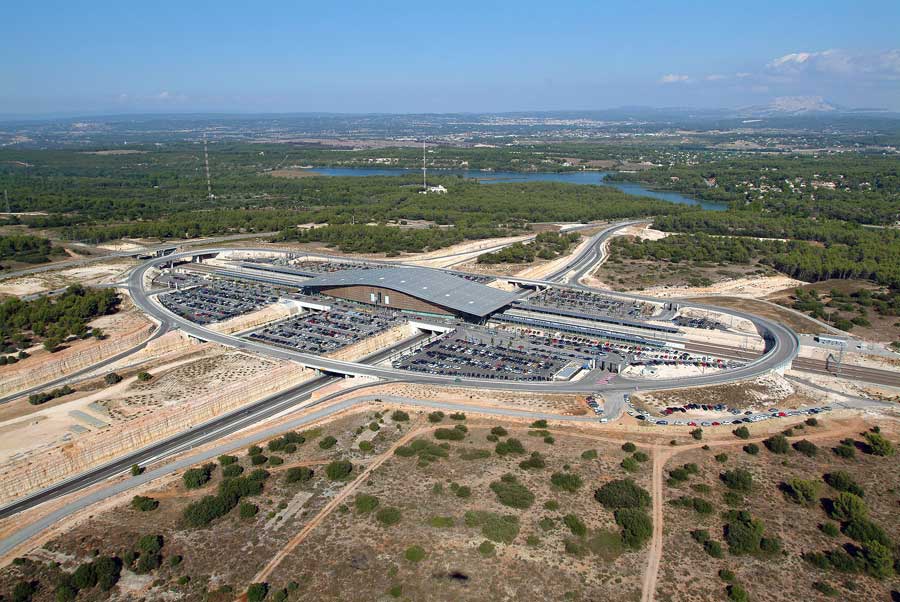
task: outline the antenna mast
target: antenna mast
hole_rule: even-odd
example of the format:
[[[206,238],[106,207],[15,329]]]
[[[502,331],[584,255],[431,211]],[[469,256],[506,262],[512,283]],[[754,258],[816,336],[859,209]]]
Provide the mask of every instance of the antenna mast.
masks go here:
[[[427,179],[426,174],[427,170],[426,165],[426,144],[423,138],[423,168],[422,166],[423,174],[423,193],[427,193]]]
[[[208,200],[213,200],[213,195],[211,189],[211,182],[209,164],[207,145],[207,136],[205,131],[204,134],[203,142],[204,146],[204,156],[205,168],[207,183]]]

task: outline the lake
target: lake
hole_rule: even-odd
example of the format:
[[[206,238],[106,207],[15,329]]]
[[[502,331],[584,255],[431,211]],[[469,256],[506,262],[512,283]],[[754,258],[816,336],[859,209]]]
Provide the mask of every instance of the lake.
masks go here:
[[[610,172],[599,171],[551,172],[530,172],[526,173],[498,171],[492,172],[456,170],[432,170],[439,175],[459,175],[469,179],[473,179],[485,184],[519,182],[546,181],[579,184],[612,186],[628,194],[649,197],[679,204],[698,206],[710,210],[727,210],[727,204],[695,199],[678,193],[651,190],[639,184],[627,182],[611,182],[604,180]],[[398,168],[326,168],[322,167],[309,170],[318,174],[329,176],[393,176],[408,173],[421,173],[422,170]]]

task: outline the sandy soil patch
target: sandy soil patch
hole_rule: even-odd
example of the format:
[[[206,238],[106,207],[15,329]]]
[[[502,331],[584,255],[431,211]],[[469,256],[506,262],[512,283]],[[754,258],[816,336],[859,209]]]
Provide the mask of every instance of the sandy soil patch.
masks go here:
[[[61,269],[57,271],[47,272],[0,281],[0,294],[20,296],[39,293],[63,288],[71,284],[95,285],[115,282],[121,278],[125,272],[137,264],[137,261],[118,258],[109,262],[104,262],[88,265]]]
[[[622,371],[622,375],[641,378],[654,379],[685,378],[694,376],[707,375],[722,372],[721,369],[710,367],[705,368],[692,365],[678,365],[672,366],[664,365],[650,366],[630,365]]]
[[[662,298],[685,297],[715,295],[750,298],[754,299],[763,298],[777,291],[798,286],[806,283],[786,276],[764,276],[762,277],[742,278],[724,281],[705,287],[683,287],[655,286],[629,292],[644,294]]]

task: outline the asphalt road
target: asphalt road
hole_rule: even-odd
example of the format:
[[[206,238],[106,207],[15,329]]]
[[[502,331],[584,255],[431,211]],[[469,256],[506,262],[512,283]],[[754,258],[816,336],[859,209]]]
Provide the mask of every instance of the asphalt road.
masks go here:
[[[732,382],[756,376],[788,364],[799,349],[799,341],[793,331],[775,322],[733,310],[722,310],[753,322],[769,342],[765,355],[739,368],[714,374],[674,379],[655,380],[651,383],[643,380],[620,377],[611,383],[598,383],[599,373],[578,381],[543,382],[501,381],[490,379],[464,379],[442,375],[416,374],[389,367],[380,367],[330,359],[286,349],[277,349],[262,343],[216,332],[180,317],[156,303],[143,287],[143,277],[147,270],[173,259],[191,257],[192,251],[150,260],[137,268],[130,275],[127,284],[134,303],[143,311],[163,323],[167,323],[197,338],[282,359],[295,361],[306,366],[332,373],[368,376],[384,379],[505,390],[559,392],[594,392],[631,391],[641,388],[658,390]],[[573,265],[580,269],[591,264],[591,252],[599,253],[604,239],[617,229],[634,222],[612,225],[594,237],[596,242],[574,259]],[[536,284],[546,286],[555,284],[548,281],[532,280]],[[616,294],[620,296],[643,299],[648,297]],[[218,249],[205,249],[205,253]]]

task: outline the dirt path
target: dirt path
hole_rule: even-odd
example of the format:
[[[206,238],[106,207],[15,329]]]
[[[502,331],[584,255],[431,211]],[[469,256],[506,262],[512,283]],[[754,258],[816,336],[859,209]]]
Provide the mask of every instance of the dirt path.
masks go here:
[[[664,525],[663,520],[664,497],[663,492],[665,464],[672,458],[686,451],[697,449],[705,445],[712,447],[742,446],[752,442],[760,443],[771,435],[753,437],[745,440],[740,439],[703,442],[694,443],[673,448],[663,447],[656,445],[651,445],[652,471],[652,481],[651,488],[653,531],[647,564],[643,578],[641,602],[654,602],[656,586],[663,548]],[[858,433],[862,425],[854,424],[831,429],[823,429],[818,432],[806,433],[791,438],[792,442],[802,439],[813,441],[838,437]]]
[[[396,449],[406,444],[414,438],[431,430],[436,427],[426,427],[413,430],[397,441],[387,450],[372,462],[350,483],[344,487],[341,491],[280,550],[273,557],[254,577],[250,583],[264,583],[282,561],[289,554],[306,539],[313,530],[320,524],[381,465],[393,456]],[[236,600],[243,602],[246,598],[246,592]]]
[[[674,453],[670,450],[664,449],[654,446],[652,450],[652,483],[651,487],[653,531],[646,569],[643,577],[641,602],[653,602],[655,595],[656,585],[662,553],[663,543],[663,469],[667,461]]]

